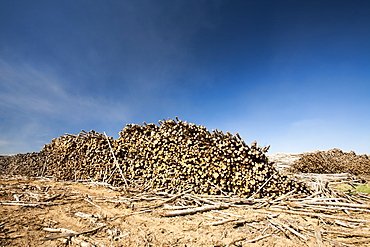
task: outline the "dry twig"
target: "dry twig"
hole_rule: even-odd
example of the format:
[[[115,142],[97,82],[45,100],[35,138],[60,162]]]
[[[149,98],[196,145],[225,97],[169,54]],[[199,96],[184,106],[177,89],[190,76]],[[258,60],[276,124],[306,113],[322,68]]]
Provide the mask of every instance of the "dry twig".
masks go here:
[[[194,214],[200,212],[204,212],[212,210],[217,210],[224,209],[229,207],[229,205],[225,204],[219,204],[217,205],[208,205],[206,206],[189,209],[183,210],[179,210],[167,212],[166,212],[162,215],[166,217],[181,216],[185,215]]]

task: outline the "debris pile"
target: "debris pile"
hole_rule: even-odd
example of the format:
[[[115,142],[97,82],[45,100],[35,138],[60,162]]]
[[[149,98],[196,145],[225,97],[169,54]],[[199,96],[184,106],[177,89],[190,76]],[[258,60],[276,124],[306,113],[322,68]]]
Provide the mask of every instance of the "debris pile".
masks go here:
[[[53,139],[50,144],[45,145],[42,151],[48,155],[49,159],[49,165],[48,174],[62,180],[86,180],[86,179],[98,181],[109,182],[107,176],[114,173],[114,160],[109,148],[110,142],[114,141],[112,137],[110,137],[92,130],[88,132],[83,131],[77,135],[69,134]]]
[[[297,160],[291,168],[291,172],[312,173],[349,173],[355,175],[370,175],[370,156],[365,154],[359,155],[352,151],[350,152],[344,152],[339,149],[332,149],[327,151],[317,151],[310,153],[305,153],[301,158]]]
[[[273,165],[269,163],[265,154],[269,147],[260,148],[255,141],[250,147],[245,143],[238,134],[234,135],[216,130],[210,132],[203,126],[176,120],[170,120],[159,121],[159,125],[151,124],[138,125],[134,124],[128,125],[120,132],[120,136],[116,142],[116,155],[126,175],[128,181],[141,181],[155,188],[170,188],[175,192],[190,190],[196,193],[217,194],[227,193],[250,196],[256,193],[260,196],[273,196],[291,191],[296,187],[305,190],[304,186],[299,184],[279,173]]]
[[[49,155],[43,151],[38,152],[34,152],[30,153],[20,154],[5,156],[0,156],[0,175],[19,175],[33,177],[44,176],[47,169],[46,165],[48,160]]]
[[[273,164],[269,162],[265,154],[269,147],[261,147],[255,142],[248,146],[238,134],[234,135],[216,130],[211,132],[203,126],[176,120],[169,119],[160,121],[158,125],[144,123],[143,125],[129,124],[119,133],[120,137],[116,140],[94,131],[84,132],[77,135],[68,134],[52,140],[50,144],[45,145],[40,153],[39,166],[32,166],[33,172],[25,172],[25,175],[49,175],[62,180],[90,180],[109,183],[118,186],[138,186],[165,190],[174,193],[189,191],[193,193],[236,195],[257,198],[263,197],[276,196],[295,190],[304,193],[308,192],[307,187],[284,174],[279,173]]]

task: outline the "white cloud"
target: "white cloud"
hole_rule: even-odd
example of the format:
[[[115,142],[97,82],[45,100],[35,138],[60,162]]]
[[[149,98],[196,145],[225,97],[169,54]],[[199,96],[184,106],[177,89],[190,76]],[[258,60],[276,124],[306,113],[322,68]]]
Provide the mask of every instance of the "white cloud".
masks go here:
[[[12,66],[0,60],[0,87],[3,88],[0,92],[0,108],[6,111],[10,114],[30,114],[57,118],[70,119],[76,121],[83,115],[85,121],[89,119],[93,120],[107,118],[111,120],[119,120],[123,118],[127,118],[129,114],[127,108],[122,102],[112,101],[103,97],[95,98],[85,95],[80,95],[73,92],[69,92],[63,87],[64,81],[58,78],[48,71],[43,71],[34,67],[20,65]]]
[[[18,64],[16,65],[0,60],[0,119],[1,123],[0,128],[0,153],[5,154],[23,152],[38,151],[43,145],[64,132],[78,131],[82,129],[108,128],[101,131],[117,133],[119,129],[111,131],[112,126],[123,125],[130,118],[130,113],[128,108],[124,102],[116,101],[102,96],[94,98],[88,95],[82,95],[66,90],[63,79],[59,79],[50,71],[35,67]]]

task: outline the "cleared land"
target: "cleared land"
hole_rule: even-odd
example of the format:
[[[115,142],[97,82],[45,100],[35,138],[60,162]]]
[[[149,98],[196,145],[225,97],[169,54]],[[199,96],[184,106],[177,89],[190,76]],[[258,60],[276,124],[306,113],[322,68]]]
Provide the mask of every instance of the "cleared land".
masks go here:
[[[265,154],[269,147],[259,147],[256,142],[248,146],[238,134],[234,135],[216,130],[209,131],[202,126],[171,119],[160,121],[159,124],[127,125],[116,140],[103,134],[92,131],[74,135],[68,134],[54,139],[39,152],[5,157],[0,157],[0,246],[7,246],[233,246],[370,246],[370,214],[369,177],[370,159],[368,155],[357,155],[353,152],[347,153],[337,149],[300,154],[280,154],[269,157]]]
[[[213,246],[369,246],[370,238],[370,196],[341,185],[357,183],[349,174],[338,176],[314,177],[306,178],[317,185],[317,191],[314,196],[297,198],[293,192],[279,198],[271,199],[247,199],[224,196],[196,195],[188,193],[170,194],[159,191],[124,191],[120,188],[89,182],[57,182],[43,178],[35,179],[14,178],[10,179],[3,178],[0,182],[0,217],[0,246]],[[180,215],[171,217],[166,215]]]

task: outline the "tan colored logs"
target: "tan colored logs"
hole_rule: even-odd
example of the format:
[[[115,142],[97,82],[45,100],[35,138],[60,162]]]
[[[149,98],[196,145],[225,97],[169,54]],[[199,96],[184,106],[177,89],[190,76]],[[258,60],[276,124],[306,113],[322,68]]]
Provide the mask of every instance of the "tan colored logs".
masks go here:
[[[278,172],[273,165],[269,163],[266,154],[268,147],[259,147],[256,141],[249,146],[242,139],[239,134],[234,135],[217,130],[209,131],[203,126],[176,120],[169,119],[160,121],[158,125],[152,123],[143,125],[129,124],[119,133],[120,137],[116,139],[111,138],[107,139],[105,135],[94,131],[82,132],[76,136],[68,134],[52,140],[50,144],[45,145],[40,153],[45,167],[44,175],[50,175],[63,180],[72,180],[91,179],[98,181],[107,182],[117,186],[135,186],[140,185],[158,189],[164,189],[173,193],[183,192],[190,189],[193,193],[222,194],[259,197],[272,196],[278,196],[297,188],[299,192],[307,192],[306,186],[295,181],[289,177]],[[118,163],[118,168],[109,147],[108,139]]]
[[[291,170],[295,172],[314,173],[349,173],[355,175],[370,175],[370,156],[365,154],[359,155],[352,151],[350,152],[344,152],[339,149],[332,149],[325,151],[317,151],[310,153],[306,153],[299,159],[292,166]]]

